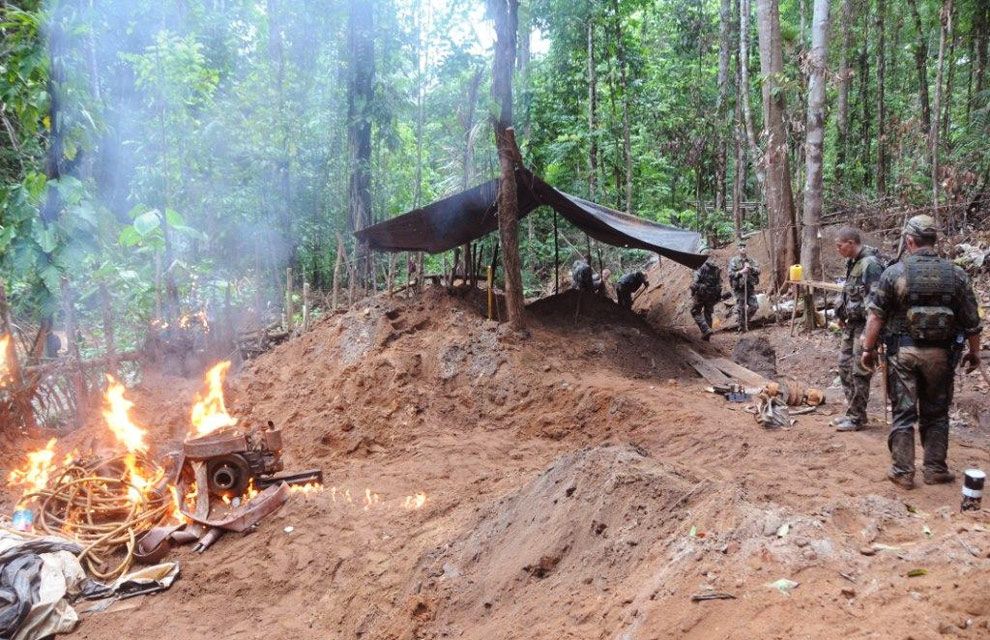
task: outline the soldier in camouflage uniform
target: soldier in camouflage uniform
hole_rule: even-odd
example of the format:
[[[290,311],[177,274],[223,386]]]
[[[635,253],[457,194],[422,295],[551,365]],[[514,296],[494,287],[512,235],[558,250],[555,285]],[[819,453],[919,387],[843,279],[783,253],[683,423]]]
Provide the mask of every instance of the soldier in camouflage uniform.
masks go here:
[[[736,301],[736,309],[738,324],[738,331],[743,332],[748,329],[748,325],[758,310],[758,305],[755,291],[759,281],[760,270],[756,261],[748,258],[745,243],[739,242],[739,255],[732,257],[728,264],[728,276]]]
[[[905,227],[903,241],[909,255],[884,271],[868,304],[869,317],[863,338],[862,366],[872,369],[876,366],[878,341],[882,331],[886,330],[888,386],[892,404],[893,422],[888,441],[893,463],[887,477],[898,486],[910,490],[914,485],[914,423],[918,423],[923,452],[923,475],[925,484],[951,483],[956,478],[946,465],[949,424],[948,412],[953,396],[954,370],[965,341],[969,348],[962,360],[970,372],[979,366],[980,335],[981,329],[975,295],[964,270],[935,254],[936,229],[934,220],[925,214],[910,219]]]
[[[701,331],[703,340],[709,341],[713,332],[712,328],[714,307],[721,299],[722,292],[721,271],[707,249],[702,252],[709,257],[699,269],[694,272],[693,282],[690,286],[693,302],[690,312],[692,317]]]
[[[622,276],[615,287],[619,305],[627,309],[632,309],[633,295],[638,292],[640,288],[647,287],[649,283],[645,273],[637,271]]]
[[[572,288],[582,291],[592,292],[594,289],[594,280],[592,267],[590,265],[590,259],[580,258],[574,261],[571,271],[572,284]]]
[[[867,421],[867,406],[869,399],[872,371],[861,365],[862,348],[861,337],[867,321],[866,302],[875,284],[880,279],[883,269],[874,248],[862,245],[859,231],[851,227],[842,227],[836,237],[836,248],[839,254],[847,258],[845,282],[837,314],[843,327],[843,339],[838,362],[840,378],[848,405],[846,415],[833,422],[838,431],[854,431],[862,429]]]

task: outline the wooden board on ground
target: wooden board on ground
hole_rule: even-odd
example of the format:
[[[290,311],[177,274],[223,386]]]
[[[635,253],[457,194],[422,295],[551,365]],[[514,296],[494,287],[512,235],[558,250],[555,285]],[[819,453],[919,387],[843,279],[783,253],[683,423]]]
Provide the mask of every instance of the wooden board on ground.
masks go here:
[[[732,384],[733,380],[714,365],[706,358],[685,345],[681,345],[676,349],[679,356],[693,368],[707,381],[711,384],[717,386],[724,386]]]
[[[748,387],[763,387],[770,382],[767,378],[747,368],[724,357],[709,359],[709,362],[727,375],[735,378],[739,380]]]

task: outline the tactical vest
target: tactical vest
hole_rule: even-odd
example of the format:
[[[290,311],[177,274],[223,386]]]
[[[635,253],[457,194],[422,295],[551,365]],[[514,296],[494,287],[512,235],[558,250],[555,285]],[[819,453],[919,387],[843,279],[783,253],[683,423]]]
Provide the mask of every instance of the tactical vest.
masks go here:
[[[845,321],[854,324],[861,324],[866,322],[867,316],[866,312],[867,292],[864,281],[867,268],[874,262],[883,265],[876,257],[875,252],[871,247],[865,246],[858,259],[850,261],[847,268],[846,279],[842,294],[841,315]]]
[[[904,259],[907,310],[906,319],[906,330],[913,340],[925,343],[945,343],[954,339],[957,332],[953,303],[955,286],[954,264],[937,256],[923,255],[915,255]]]

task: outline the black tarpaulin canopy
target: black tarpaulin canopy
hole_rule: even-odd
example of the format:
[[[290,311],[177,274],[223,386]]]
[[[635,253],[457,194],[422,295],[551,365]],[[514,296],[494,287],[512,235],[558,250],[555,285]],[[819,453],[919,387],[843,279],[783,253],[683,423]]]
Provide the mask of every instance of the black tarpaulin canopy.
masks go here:
[[[520,168],[516,172],[520,219],[540,206],[549,206],[592,237],[610,245],[652,251],[692,269],[699,268],[706,258],[696,253],[701,240],[699,233],[649,221],[593,203],[557,190],[527,170]],[[406,251],[423,251],[434,253],[452,249],[478,239],[497,229],[497,202],[498,180],[494,180],[356,232],[358,239],[367,242],[372,249],[389,252]]]

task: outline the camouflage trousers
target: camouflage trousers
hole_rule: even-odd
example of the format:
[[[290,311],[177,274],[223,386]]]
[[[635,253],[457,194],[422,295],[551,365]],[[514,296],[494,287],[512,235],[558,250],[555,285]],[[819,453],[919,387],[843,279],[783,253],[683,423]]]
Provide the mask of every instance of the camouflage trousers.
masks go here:
[[[947,472],[946,458],[948,446],[949,420],[948,414],[953,395],[954,378],[950,350],[941,348],[902,346],[897,353],[888,357],[888,387],[891,400],[893,422],[888,444],[892,454],[892,472],[898,476],[914,472],[914,426],[917,422],[924,455],[924,470],[934,472]]]
[[[747,307],[748,309],[748,318],[750,323],[755,316],[759,308],[756,295],[751,287],[748,291],[748,298],[747,298],[745,289],[735,289],[734,291],[737,320],[739,329],[742,330],[747,324],[746,319]]]
[[[693,296],[693,305],[689,312],[704,336],[712,333],[713,315],[714,307],[718,300],[714,300]]]
[[[867,408],[870,392],[870,386],[873,373],[862,365],[861,360],[862,351],[861,338],[865,325],[856,323],[848,325],[844,328],[838,364],[839,374],[848,406],[846,416],[860,425],[865,425],[867,421]]]

